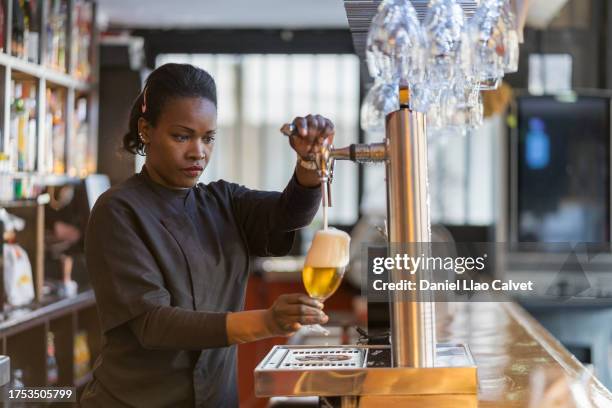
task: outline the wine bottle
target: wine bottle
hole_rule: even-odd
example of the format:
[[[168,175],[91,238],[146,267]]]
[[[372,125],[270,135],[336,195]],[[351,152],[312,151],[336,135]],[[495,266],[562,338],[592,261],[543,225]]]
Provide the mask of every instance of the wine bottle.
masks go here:
[[[51,332],[47,332],[47,355],[46,359],[47,363],[47,386],[52,386],[57,384],[58,380],[58,367],[57,360],[55,356],[55,351],[54,334]]]
[[[40,24],[39,17],[38,4],[37,0],[25,0],[24,7],[26,13],[28,30],[27,28],[26,54],[27,58],[30,62],[38,63],[39,57]]]
[[[5,5],[4,1],[0,1],[0,52],[4,52],[6,48],[5,39],[5,14],[6,16],[5,9]]]
[[[22,8],[20,0],[13,0],[12,27],[12,31],[11,52],[13,56],[19,57],[23,57],[24,53],[24,37],[25,25],[24,12]]]

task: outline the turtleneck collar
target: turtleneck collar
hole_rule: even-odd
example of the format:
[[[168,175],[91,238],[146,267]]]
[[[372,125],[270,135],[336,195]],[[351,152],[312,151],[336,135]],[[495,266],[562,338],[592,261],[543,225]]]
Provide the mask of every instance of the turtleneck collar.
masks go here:
[[[145,181],[149,185],[162,197],[166,199],[174,201],[177,200],[182,200],[183,202],[187,199],[189,195],[193,188],[181,188],[173,189],[162,185],[156,182],[151,178],[149,173],[146,168],[146,165],[143,165],[140,175]]]

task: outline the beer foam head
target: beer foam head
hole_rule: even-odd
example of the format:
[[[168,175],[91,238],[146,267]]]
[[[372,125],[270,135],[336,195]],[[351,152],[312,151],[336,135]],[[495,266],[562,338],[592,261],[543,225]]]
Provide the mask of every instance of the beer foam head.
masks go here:
[[[345,267],[349,262],[350,237],[346,232],[330,228],[324,230],[320,230],[316,232],[305,260],[305,265],[313,267]]]

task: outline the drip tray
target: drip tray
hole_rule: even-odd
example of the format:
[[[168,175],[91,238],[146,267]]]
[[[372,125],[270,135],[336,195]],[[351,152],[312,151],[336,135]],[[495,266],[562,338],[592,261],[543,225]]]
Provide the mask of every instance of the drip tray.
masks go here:
[[[269,359],[265,360],[261,368],[263,370],[286,369],[292,370],[315,369],[351,369],[363,367],[367,350],[353,347],[349,348],[334,347],[306,348],[298,348],[292,347],[280,346],[274,348],[270,354]]]
[[[477,384],[476,366],[467,346],[460,344],[437,344],[436,366],[425,368],[390,368],[391,356],[390,346],[275,346],[255,369],[255,392],[258,397],[287,396],[337,396],[360,395],[415,395],[438,394],[477,394]]]

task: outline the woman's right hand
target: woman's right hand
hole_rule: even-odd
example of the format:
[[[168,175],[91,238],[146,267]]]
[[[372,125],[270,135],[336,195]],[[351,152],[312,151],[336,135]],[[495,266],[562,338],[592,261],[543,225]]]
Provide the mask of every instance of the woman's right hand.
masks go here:
[[[318,324],[323,324],[328,321],[328,317],[322,310],[324,304],[303,294],[283,294],[277,298],[273,305],[265,311],[265,319],[267,328],[271,335],[290,336],[300,329],[301,325]]]

